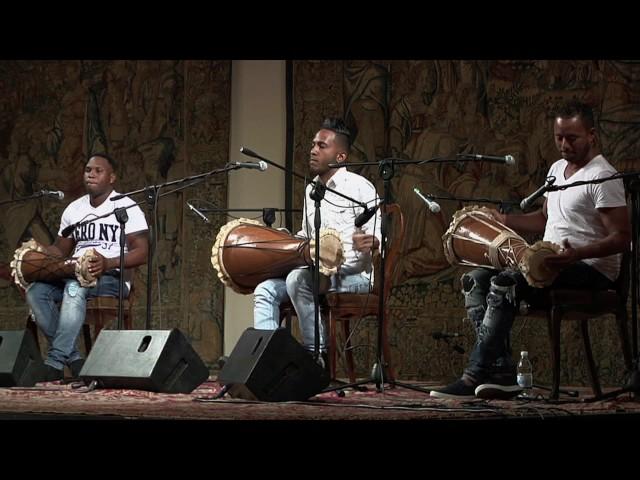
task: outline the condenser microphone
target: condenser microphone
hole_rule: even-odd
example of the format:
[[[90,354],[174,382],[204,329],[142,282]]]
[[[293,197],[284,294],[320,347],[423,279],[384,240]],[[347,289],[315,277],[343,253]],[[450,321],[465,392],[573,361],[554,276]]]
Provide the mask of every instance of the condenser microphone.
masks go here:
[[[378,206],[371,208],[367,208],[360,214],[356,218],[354,224],[356,228],[360,228],[372,218],[375,214]]]
[[[502,156],[498,156],[475,154],[457,154],[457,157],[464,159],[472,160],[485,161],[497,163],[503,163],[510,166],[515,165],[516,162],[514,157],[511,155]]]
[[[190,203],[187,201],[186,203],[189,208],[205,222],[208,223],[210,223],[210,221],[206,216]]]
[[[520,204],[520,208],[524,211],[528,209],[535,201],[546,193],[556,180],[556,176],[550,176],[546,178],[546,183],[523,200]]]
[[[427,204],[429,209],[432,213],[436,213],[440,212],[440,205],[436,202],[424,196],[416,186],[413,191]]]
[[[265,171],[268,167],[267,163],[261,160],[260,162],[230,162],[230,164],[228,165],[234,166],[238,168],[242,168],[257,169],[261,171]]]
[[[38,192],[42,195],[40,196],[54,198],[58,200],[63,200],[65,195],[64,196],[64,192],[60,191],[59,191],[40,190],[42,191]]]

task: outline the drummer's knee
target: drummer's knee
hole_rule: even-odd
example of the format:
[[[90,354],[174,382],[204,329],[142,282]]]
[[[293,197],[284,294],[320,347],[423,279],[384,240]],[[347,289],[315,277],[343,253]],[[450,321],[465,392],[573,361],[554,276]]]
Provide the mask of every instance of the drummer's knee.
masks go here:
[[[460,281],[463,295],[465,296],[465,307],[474,307],[479,305],[483,305],[490,286],[490,280],[494,272],[486,269],[476,269],[463,274]]]
[[[51,284],[46,283],[42,282],[35,282],[30,284],[25,293],[26,300],[29,304],[33,304],[33,302],[42,301],[47,301],[51,300],[53,288]]]
[[[312,280],[312,274],[310,269],[300,268],[296,268],[291,271],[287,276],[286,280],[287,290],[290,294],[301,287],[307,286],[310,288]]]
[[[286,295],[286,291],[283,280],[279,279],[268,279],[258,284],[254,290],[254,303],[257,304],[264,302],[272,303],[281,302]]]
[[[510,272],[501,272],[491,279],[491,284],[490,291],[487,297],[487,304],[492,307],[499,308],[505,301],[511,305],[515,305],[515,291],[517,282]]]

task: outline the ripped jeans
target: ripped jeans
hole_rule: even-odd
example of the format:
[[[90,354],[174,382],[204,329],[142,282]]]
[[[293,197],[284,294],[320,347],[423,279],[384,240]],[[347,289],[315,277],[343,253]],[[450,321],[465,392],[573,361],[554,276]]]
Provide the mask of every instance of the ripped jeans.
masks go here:
[[[254,328],[259,329],[273,330],[279,327],[280,304],[290,298],[298,317],[304,348],[308,350],[313,350],[315,345],[315,309],[313,297],[312,281],[313,271],[308,268],[304,267],[292,270],[287,276],[286,280],[278,278],[263,281],[254,289]],[[355,274],[353,275],[332,275],[329,292],[367,293],[369,289],[369,277],[363,274]],[[319,324],[320,340],[320,351],[326,351],[326,330],[322,316]]]
[[[461,281],[467,315],[476,332],[476,342],[464,372],[465,376],[476,382],[480,382],[493,373],[515,373],[515,364],[511,356],[510,333],[519,304],[523,300],[535,306],[541,306],[550,288],[567,288],[600,290],[612,288],[613,282],[596,270],[583,262],[578,262],[562,271],[550,287],[542,289],[529,286],[521,273],[513,271],[499,271],[481,268],[463,274]]]
[[[34,282],[30,284],[26,292],[26,300],[32,311],[35,321],[47,340],[49,345],[47,357],[43,363],[59,370],[77,360],[82,358],[76,346],[76,341],[86,316],[86,299],[98,296],[110,296],[117,297],[119,290],[119,279],[113,276],[104,275],[99,278],[96,286],[91,288],[81,287],[78,281],[74,279],[68,279],[53,283]],[[128,296],[128,290],[125,284],[124,298]]]

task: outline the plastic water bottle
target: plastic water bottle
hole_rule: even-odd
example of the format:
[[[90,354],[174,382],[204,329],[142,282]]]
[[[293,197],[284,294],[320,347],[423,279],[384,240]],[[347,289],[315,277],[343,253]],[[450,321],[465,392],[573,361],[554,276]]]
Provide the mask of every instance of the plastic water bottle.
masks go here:
[[[520,396],[526,398],[533,398],[532,389],[533,384],[532,365],[529,359],[527,351],[521,351],[521,357],[517,366],[517,382],[519,386],[523,391]]]

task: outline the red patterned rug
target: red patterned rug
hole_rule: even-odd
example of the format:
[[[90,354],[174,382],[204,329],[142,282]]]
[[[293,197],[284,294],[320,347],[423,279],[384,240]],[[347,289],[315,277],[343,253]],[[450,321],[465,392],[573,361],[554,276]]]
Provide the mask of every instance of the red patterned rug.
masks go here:
[[[72,417],[130,419],[250,420],[340,420],[471,420],[576,417],[629,414],[636,417],[640,412],[640,402],[626,394],[610,400],[588,403],[580,401],[590,395],[588,390],[580,389],[580,399],[563,397],[557,402],[548,402],[543,396],[549,393],[539,389],[536,401],[513,400],[509,401],[485,400],[458,401],[433,399],[426,393],[401,387],[386,388],[381,392],[376,391],[374,384],[369,384],[366,391],[344,390],[343,397],[335,392],[321,393],[304,402],[261,402],[230,398],[214,399],[222,387],[212,378],[189,394],[167,394],[136,390],[114,389],[97,389],[90,391],[78,384],[43,383],[31,388],[0,388],[0,418],[59,418]],[[413,384],[426,389],[434,384]]]

